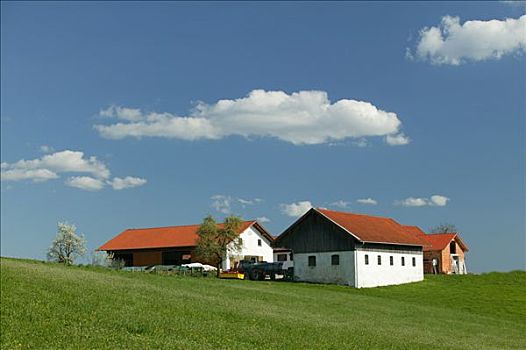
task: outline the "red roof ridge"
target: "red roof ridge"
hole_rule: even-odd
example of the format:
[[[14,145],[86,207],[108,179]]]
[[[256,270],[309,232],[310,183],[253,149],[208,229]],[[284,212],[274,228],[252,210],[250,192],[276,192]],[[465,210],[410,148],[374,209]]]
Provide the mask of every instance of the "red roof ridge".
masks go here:
[[[341,211],[322,208],[316,207],[318,208],[313,208],[319,211],[327,211],[336,213],[340,213],[347,214],[363,216],[368,217],[384,219],[395,221],[397,224],[398,222],[397,221],[389,217],[374,215],[359,213],[347,211]]]
[[[144,230],[159,229],[178,228],[184,227],[188,227],[201,226],[201,222],[200,224],[192,224],[178,225],[160,226],[152,227],[132,228],[125,229],[124,231],[133,230]],[[242,220],[241,222],[242,224],[247,223],[253,223],[258,221],[256,220]],[[218,225],[223,224],[225,223],[219,221]]]

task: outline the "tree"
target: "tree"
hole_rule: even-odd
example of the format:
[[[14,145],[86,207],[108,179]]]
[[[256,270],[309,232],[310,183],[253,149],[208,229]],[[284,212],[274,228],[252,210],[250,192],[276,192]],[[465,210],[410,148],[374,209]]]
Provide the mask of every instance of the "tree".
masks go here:
[[[58,222],[58,231],[56,236],[48,250],[47,254],[48,260],[66,264],[67,265],[72,264],[77,257],[83,256],[86,252],[86,241],[84,235],[76,235],[76,227],[67,223],[62,223]]]
[[[458,230],[454,224],[448,223],[442,223],[437,226],[431,229],[431,233],[458,233]]]
[[[197,245],[194,253],[198,259],[217,267],[217,276],[219,277],[220,270],[223,260],[227,257],[227,253],[240,250],[242,244],[238,232],[241,225],[241,220],[239,217],[232,215],[226,218],[224,223],[220,228],[213,217],[209,215],[204,219],[197,232],[198,236]]]

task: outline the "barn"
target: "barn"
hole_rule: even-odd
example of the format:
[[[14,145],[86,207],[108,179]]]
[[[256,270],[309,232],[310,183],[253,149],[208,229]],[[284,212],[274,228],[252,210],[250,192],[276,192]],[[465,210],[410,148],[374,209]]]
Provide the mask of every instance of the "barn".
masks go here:
[[[408,231],[425,239],[427,243],[424,247],[424,273],[445,274],[466,274],[467,270],[465,260],[465,253],[469,251],[468,247],[457,233],[439,233],[427,234],[416,226],[404,226]]]
[[[318,208],[312,208],[289,227],[276,239],[275,245],[290,250],[294,257],[294,279],[300,281],[342,284],[359,288],[401,284],[423,280],[423,247],[427,244],[425,240],[418,236],[407,232],[402,225],[390,218],[336,211]]]
[[[98,248],[98,250],[113,254],[114,259],[124,260],[126,266],[173,265],[179,265],[194,262],[193,252],[196,246],[198,237],[197,232],[200,225],[187,225],[185,226],[177,226],[131,229],[125,230]],[[270,233],[256,221],[243,221],[238,232],[243,243],[240,251],[231,253],[223,259],[222,270],[228,270],[241,260],[264,261],[273,261],[273,250],[271,246],[274,239]]]

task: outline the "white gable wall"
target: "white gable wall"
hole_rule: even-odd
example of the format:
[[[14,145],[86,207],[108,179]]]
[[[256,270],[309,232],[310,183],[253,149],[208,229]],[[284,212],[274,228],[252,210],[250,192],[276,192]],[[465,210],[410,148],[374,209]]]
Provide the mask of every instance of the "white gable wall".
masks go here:
[[[243,243],[241,250],[235,252],[232,248],[233,244],[229,244],[229,251],[228,256],[233,255],[241,257],[241,259],[245,256],[261,256],[263,260],[269,262],[273,262],[273,249],[271,246],[271,242],[265,237],[256,229],[252,225],[240,234]],[[230,269],[230,258],[225,258],[222,265],[223,270],[227,270]],[[258,240],[261,240],[261,246],[258,246]]]
[[[416,251],[397,251],[375,250],[370,249],[364,250],[355,250],[356,258],[356,263],[357,283],[356,287],[360,288],[365,287],[372,287],[401,284],[406,283],[420,281],[424,280],[423,271],[423,253]],[[394,265],[390,266],[390,257],[393,256]],[[365,264],[365,255],[368,255],[369,264]],[[412,258],[415,257],[416,266],[412,266]],[[402,266],[401,261],[403,256],[405,259],[405,266]],[[378,265],[378,256],[381,256],[381,265]]]

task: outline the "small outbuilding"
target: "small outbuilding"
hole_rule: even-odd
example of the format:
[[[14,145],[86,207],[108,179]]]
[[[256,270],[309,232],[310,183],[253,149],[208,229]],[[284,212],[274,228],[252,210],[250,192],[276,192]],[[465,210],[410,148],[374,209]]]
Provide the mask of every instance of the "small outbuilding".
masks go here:
[[[421,237],[425,239],[427,243],[424,247],[424,273],[431,274],[467,274],[467,269],[465,259],[465,253],[469,251],[468,247],[461,239],[458,233],[439,233],[427,234],[416,226],[405,226],[406,229],[413,234]]]
[[[199,225],[187,225],[185,226],[176,226],[133,229],[127,229],[104,244],[97,249],[113,254],[114,259],[123,260],[126,266],[173,265],[181,265],[196,262],[193,256],[193,252],[197,244]],[[273,262],[273,252],[272,243],[274,239],[270,233],[256,221],[243,221],[238,232],[243,244],[241,250],[236,252],[231,251],[223,260],[222,270],[227,270],[234,267],[240,260],[261,261]]]
[[[312,208],[289,227],[276,239],[275,246],[290,249],[294,257],[294,279],[300,281],[342,284],[359,288],[392,285],[419,281],[423,281],[423,246],[427,244],[424,239],[407,232],[402,225],[390,218],[335,211],[318,208]]]

